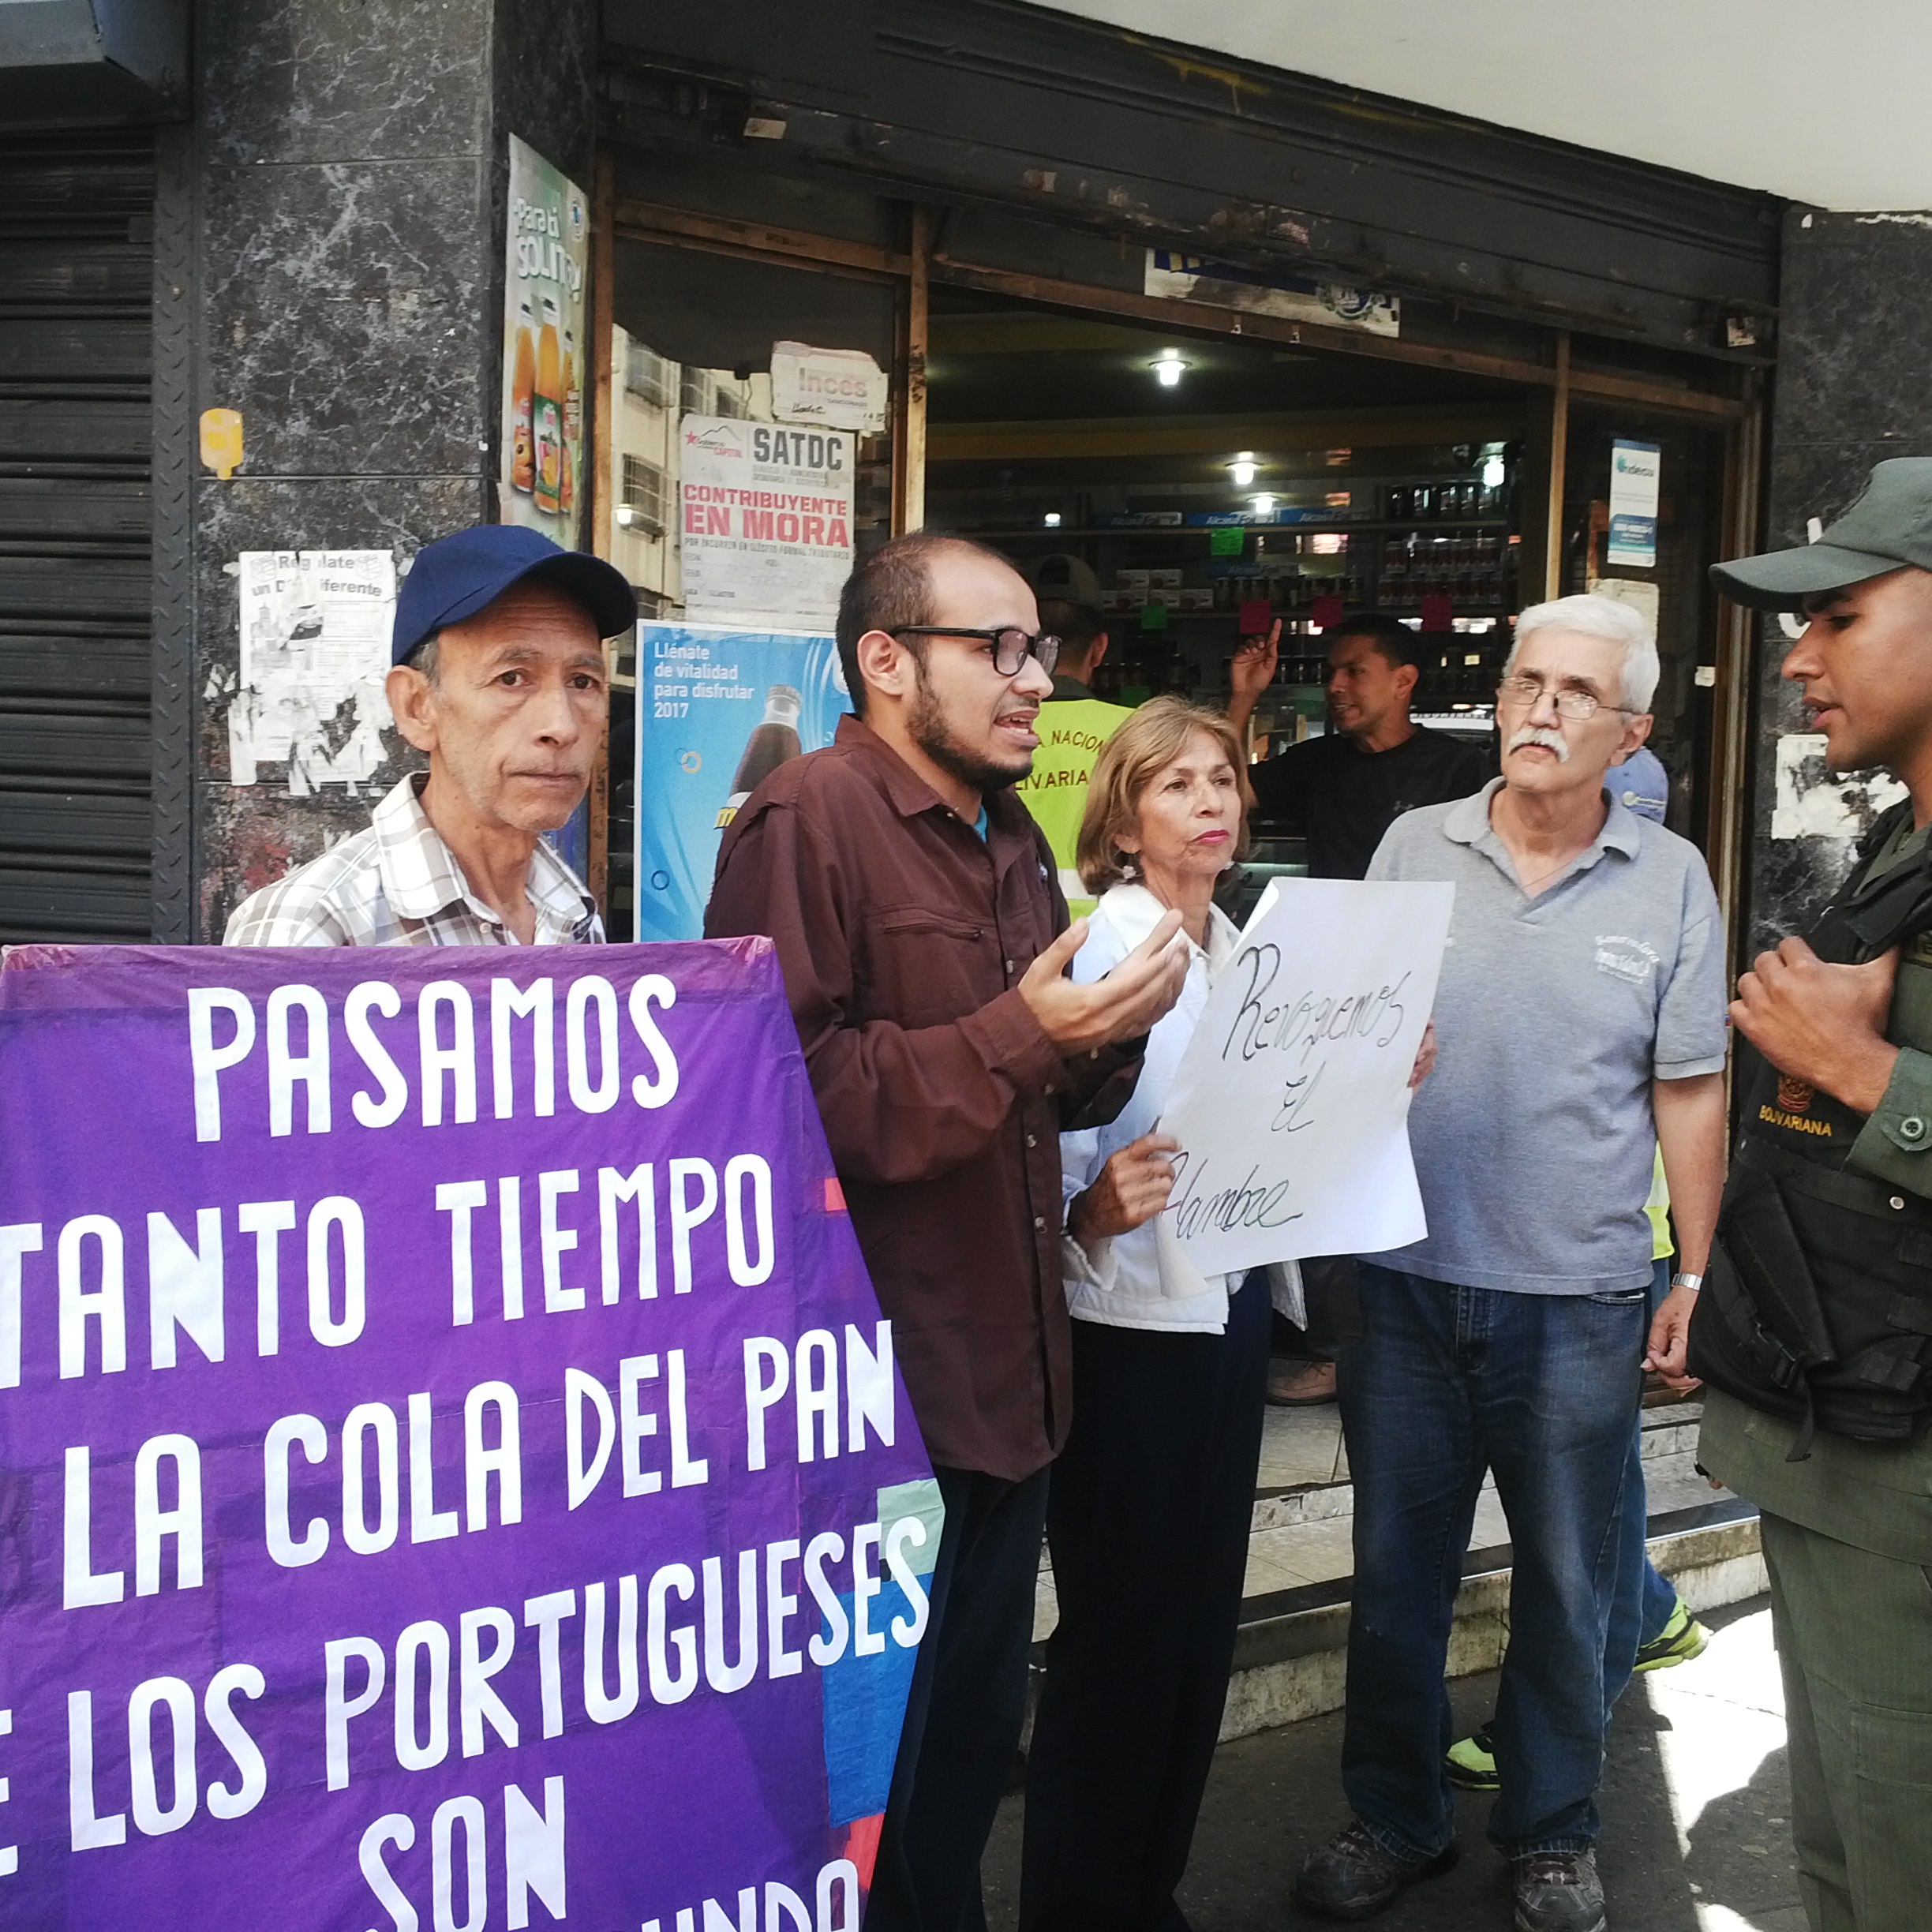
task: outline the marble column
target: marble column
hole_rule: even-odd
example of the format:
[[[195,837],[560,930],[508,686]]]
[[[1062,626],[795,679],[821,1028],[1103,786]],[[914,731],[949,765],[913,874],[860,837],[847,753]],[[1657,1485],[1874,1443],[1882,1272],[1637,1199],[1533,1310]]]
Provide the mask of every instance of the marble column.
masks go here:
[[[495,476],[507,136],[516,133],[588,186],[593,144],[594,0],[213,0],[197,10],[194,121],[175,137],[157,219],[163,285],[158,292],[157,384],[186,405],[157,430],[158,630],[187,779],[184,838],[165,854],[158,937],[214,941],[238,897],[366,823],[370,803],[406,768],[409,748],[386,731],[384,763],[353,797],[335,785],[297,799],[282,765],[261,765],[253,784],[230,784],[225,718],[238,661],[234,557],[249,549],[391,548],[402,563],[424,541],[490,516]],[[234,478],[222,481],[193,459],[193,419],[215,406],[242,413],[246,458]]]
[[[1873,465],[1889,457],[1932,455],[1932,389],[1924,373],[1932,361],[1932,213],[1832,213],[1798,208],[1787,214],[1783,242],[1780,339],[1772,428],[1766,541],[1773,545],[1806,541],[1810,519],[1829,522],[1858,496]],[[1858,833],[1893,793],[1880,782],[1829,778],[1816,760],[1797,761],[1791,739],[1806,728],[1796,691],[1777,675],[1788,639],[1775,618],[1761,625],[1755,732],[1756,773],[1749,901],[1751,952],[1807,925],[1848,871]],[[1780,784],[1780,744],[1787,775]]]

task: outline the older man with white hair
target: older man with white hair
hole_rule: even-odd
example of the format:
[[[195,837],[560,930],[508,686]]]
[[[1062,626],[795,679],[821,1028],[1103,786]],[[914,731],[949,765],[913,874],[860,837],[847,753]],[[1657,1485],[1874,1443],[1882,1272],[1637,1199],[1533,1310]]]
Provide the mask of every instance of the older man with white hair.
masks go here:
[[[1342,1773],[1354,1818],[1303,1866],[1295,1893],[1305,1906],[1341,1919],[1365,1919],[1456,1861],[1453,1803],[1442,1759],[1454,1733],[1443,1679],[1453,1605],[1484,1474],[1493,1471],[1512,1541],[1511,1631],[1492,1731],[1500,1784],[1488,1835],[1512,1865],[1518,1932],[1603,1932],[1608,1921],[1593,1856],[1605,1721],[1604,1637],[1617,1568],[1622,1492],[1646,1365],[1683,1380],[1687,1320],[1717,1216],[1724,1151],[1725,986],[1720,912],[1702,856],[1687,842],[1626,808],[1605,780],[1647,737],[1659,661],[1646,626],[1627,605],[1578,595],[1525,610],[1497,696],[1503,775],[1475,796],[1398,819],[1378,848],[1368,878],[1453,882],[1456,901],[1434,1014],[1440,1058],[1412,1106],[1410,1129],[1429,1231],[1421,1242],[1364,1263],[1367,1338],[1343,1362],[1340,1395],[1355,1496],[1355,1567]],[[1653,1144],[1661,1145],[1680,1240],[1680,1271],[1653,1324],[1647,1312]]]

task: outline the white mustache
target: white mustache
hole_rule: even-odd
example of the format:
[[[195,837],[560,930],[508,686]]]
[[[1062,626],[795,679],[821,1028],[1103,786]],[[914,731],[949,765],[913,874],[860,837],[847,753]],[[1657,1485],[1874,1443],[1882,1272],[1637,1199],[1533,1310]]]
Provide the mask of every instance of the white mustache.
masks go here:
[[[1557,754],[1559,763],[1567,763],[1571,756],[1570,749],[1562,734],[1553,729],[1525,726],[1515,732],[1505,747],[1506,754],[1530,746],[1540,746],[1550,749]]]

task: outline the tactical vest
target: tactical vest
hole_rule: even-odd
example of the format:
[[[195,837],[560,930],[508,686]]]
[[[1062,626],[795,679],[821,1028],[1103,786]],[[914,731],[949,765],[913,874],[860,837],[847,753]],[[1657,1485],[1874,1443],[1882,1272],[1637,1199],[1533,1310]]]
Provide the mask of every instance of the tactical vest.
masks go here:
[[[1788,1460],[1805,1459],[1815,1429],[1870,1443],[1906,1443],[1921,1432],[1932,1412],[1932,1201],[1846,1168],[1848,1156],[1868,1118],[1804,1083],[1784,1076],[1747,1045],[1739,1043],[1743,1114],[1713,1253],[1690,1331],[1690,1372],[1750,1406],[1802,1425]],[[1848,881],[1806,937],[1825,961],[1860,964],[1932,930],[1932,865],[1926,852],[1868,882],[1865,873],[1911,810],[1907,800],[1883,814],[1860,845]]]

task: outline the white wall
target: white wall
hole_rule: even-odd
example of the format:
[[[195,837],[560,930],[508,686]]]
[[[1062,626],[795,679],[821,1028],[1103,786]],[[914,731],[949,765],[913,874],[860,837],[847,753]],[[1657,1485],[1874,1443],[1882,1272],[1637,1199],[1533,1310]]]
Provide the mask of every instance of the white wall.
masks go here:
[[[1932,0],[1044,0],[1060,11],[1721,181],[1837,210],[1932,208]]]

